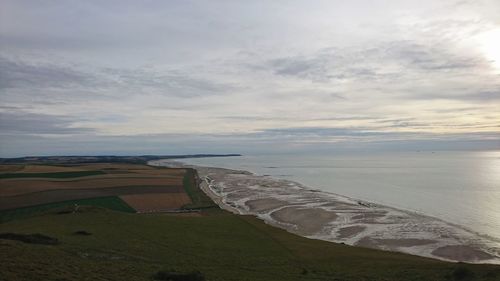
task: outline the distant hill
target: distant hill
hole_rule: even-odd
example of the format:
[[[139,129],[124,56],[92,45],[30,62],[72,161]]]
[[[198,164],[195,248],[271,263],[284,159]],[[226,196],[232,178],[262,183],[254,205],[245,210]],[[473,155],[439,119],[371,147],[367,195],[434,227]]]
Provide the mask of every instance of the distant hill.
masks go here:
[[[189,155],[153,155],[131,156],[115,156],[111,155],[95,156],[30,156],[15,158],[0,158],[0,164],[70,164],[93,163],[129,163],[144,164],[151,160],[170,159],[200,158],[215,157],[230,157],[241,156],[241,154],[191,154]]]

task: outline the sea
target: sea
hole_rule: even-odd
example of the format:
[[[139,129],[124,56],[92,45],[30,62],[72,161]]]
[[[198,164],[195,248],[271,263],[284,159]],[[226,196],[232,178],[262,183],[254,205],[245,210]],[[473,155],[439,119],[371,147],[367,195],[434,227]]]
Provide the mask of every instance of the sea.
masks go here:
[[[495,240],[500,239],[500,151],[434,151],[430,152],[338,153],[318,153],[258,154],[235,157],[195,158],[179,160],[185,164],[215,167],[249,171],[254,173],[298,182],[309,187],[353,198],[430,216],[455,224]]]

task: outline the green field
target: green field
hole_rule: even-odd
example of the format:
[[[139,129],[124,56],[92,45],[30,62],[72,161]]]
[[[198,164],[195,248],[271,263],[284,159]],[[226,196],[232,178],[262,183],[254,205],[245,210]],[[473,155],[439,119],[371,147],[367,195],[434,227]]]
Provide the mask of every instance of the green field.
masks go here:
[[[119,211],[126,212],[135,213],[135,210],[133,209],[122,200],[118,197],[114,196],[110,196],[108,197],[104,197],[84,199],[64,201],[27,207],[10,210],[6,210],[0,211],[0,223],[5,222],[12,220],[26,218],[35,215],[39,214],[43,214],[53,209],[60,209],[64,207],[74,207],[76,204],[80,206],[95,206],[109,209]]]
[[[197,174],[196,170],[192,169],[186,169],[186,173],[184,177],[183,182],[184,189],[190,198],[192,202],[191,204],[187,204],[182,208],[189,209],[200,209],[213,208],[218,206],[198,187],[197,178]]]
[[[40,173],[0,173],[0,179],[15,178],[74,178],[87,176],[102,175],[106,174],[105,172],[98,170],[92,171],[80,171],[62,172]]]

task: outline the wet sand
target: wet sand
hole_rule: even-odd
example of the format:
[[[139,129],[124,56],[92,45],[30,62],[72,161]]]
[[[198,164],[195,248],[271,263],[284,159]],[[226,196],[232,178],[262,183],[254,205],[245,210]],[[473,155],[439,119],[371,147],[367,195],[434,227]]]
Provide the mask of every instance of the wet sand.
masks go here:
[[[452,260],[486,260],[495,258],[491,255],[472,247],[464,245],[452,245],[448,246],[441,247],[433,251],[432,254],[436,256]]]
[[[365,226],[355,225],[351,226],[349,226],[341,228],[340,228],[337,230],[338,238],[341,239],[349,238],[357,235],[358,234],[363,232],[366,228]]]
[[[336,220],[338,216],[333,212],[328,211],[321,209],[314,209],[299,207],[286,207],[272,212],[270,215],[275,221],[284,224],[290,224],[292,227],[291,231],[301,235],[312,235],[320,232],[326,224]]]
[[[397,249],[403,247],[410,247],[419,246],[437,243],[437,240],[423,239],[416,239],[412,238],[408,239],[403,238],[395,239],[380,239],[365,237],[355,243],[356,246],[360,246],[365,247],[372,248],[389,249],[387,250]]]
[[[267,198],[265,199],[261,199],[249,200],[245,202],[245,205],[251,210],[258,213],[265,212],[267,212],[274,209],[288,205],[287,201],[283,201],[271,198]]]
[[[481,236],[464,228],[444,222],[438,219],[350,198],[339,195],[311,189],[295,182],[256,175],[249,172],[207,167],[195,167],[203,180],[201,187],[220,207],[234,213],[254,215],[272,225],[306,237],[365,247],[402,252],[444,260],[477,263],[493,263],[500,264],[500,242],[488,237]],[[183,166],[177,162],[160,160],[149,163],[152,165]]]

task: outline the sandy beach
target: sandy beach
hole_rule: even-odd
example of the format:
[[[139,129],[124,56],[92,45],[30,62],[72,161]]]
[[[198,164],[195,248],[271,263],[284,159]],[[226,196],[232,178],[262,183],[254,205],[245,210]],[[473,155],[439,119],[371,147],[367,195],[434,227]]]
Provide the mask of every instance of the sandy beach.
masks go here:
[[[290,232],[310,238],[324,240],[351,245],[406,253],[449,261],[457,261],[473,263],[491,263],[500,264],[500,242],[490,237],[482,236],[464,228],[427,216],[354,199],[318,190],[312,189],[295,182],[258,175],[248,172],[217,168],[195,166],[202,180],[201,187],[220,207],[236,214],[254,215],[271,225],[285,229]],[[149,165],[166,166],[183,166],[179,162],[159,160],[150,162]]]

